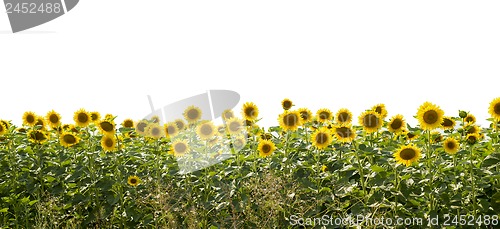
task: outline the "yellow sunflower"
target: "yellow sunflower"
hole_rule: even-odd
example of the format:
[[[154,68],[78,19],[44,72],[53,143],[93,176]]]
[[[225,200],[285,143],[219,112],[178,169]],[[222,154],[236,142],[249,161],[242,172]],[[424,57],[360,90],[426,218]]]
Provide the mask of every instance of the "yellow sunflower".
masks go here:
[[[134,126],[134,121],[131,119],[125,119],[121,124],[122,127],[127,128],[133,128]]]
[[[151,122],[159,124],[161,120],[159,116],[157,115],[153,115],[155,116],[152,116],[150,120]]]
[[[312,112],[307,108],[300,108],[297,110],[300,114],[300,118],[301,116],[302,122],[303,124],[310,123],[308,122],[312,121],[313,117]]]
[[[449,130],[454,129],[455,125],[455,121],[450,117],[446,116],[443,117],[443,122],[441,124],[441,128],[444,130]]]
[[[175,122],[177,127],[179,131],[181,131],[185,129],[186,125],[184,121],[185,120],[179,119],[177,119],[173,122]]]
[[[465,118],[464,121],[469,124],[472,124],[476,122],[476,120],[475,116],[469,113]]]
[[[75,122],[76,125],[80,127],[85,127],[89,125],[92,120],[90,113],[83,109],[80,109],[74,113],[74,117],[73,118]]]
[[[426,102],[420,106],[417,113],[417,117],[421,128],[424,130],[433,130],[441,126],[441,124],[443,120],[444,111],[441,109],[436,105],[429,102]]]
[[[29,141],[38,144],[42,144],[46,142],[49,138],[49,137],[45,131],[41,130],[30,130],[29,132],[28,130],[27,136]]]
[[[250,121],[254,121],[257,120],[259,114],[259,110],[257,106],[257,105],[252,102],[247,102],[243,105],[242,110],[242,114],[245,119]]]
[[[287,110],[280,114],[278,120],[280,125],[285,131],[289,130],[293,131],[297,130],[300,125],[302,125],[302,120],[300,116],[300,113],[296,111],[289,111]]]
[[[75,134],[68,132],[64,132],[60,135],[59,140],[61,145],[65,147],[70,147],[75,145],[78,144],[78,143],[80,139]]]
[[[199,137],[203,140],[207,140],[213,137],[217,131],[216,128],[212,122],[208,121],[197,126],[197,127],[196,131]]]
[[[316,114],[317,116],[317,120],[320,122],[327,122],[332,120],[332,112],[327,108],[322,108],[318,110]]]
[[[104,151],[108,152],[112,152],[117,150],[116,144],[117,142],[116,138],[113,136],[108,135],[104,135],[101,140],[101,145]]]
[[[431,142],[437,143],[442,141],[443,139],[443,137],[440,132],[436,131],[432,131],[434,132],[431,132],[431,136],[432,136]]]
[[[189,153],[189,145],[188,145],[186,140],[177,140],[172,143],[171,155],[172,154],[177,157],[183,156],[188,153]]]
[[[227,109],[222,112],[222,117],[224,121],[226,121],[230,119],[235,117],[234,113],[231,109]]]
[[[23,114],[23,123],[24,125],[33,126],[37,123],[37,116],[34,112],[28,111]]]
[[[47,122],[52,129],[56,129],[57,127],[61,125],[61,118],[60,114],[56,112],[53,109],[46,114],[45,118]]]
[[[311,141],[313,145],[314,146],[319,149],[323,149],[327,147],[332,141],[333,140],[332,137],[331,133],[329,129],[325,127],[321,127],[314,132],[311,137]]]
[[[152,123],[148,125],[146,129],[146,135],[155,139],[158,139],[164,136],[165,136],[164,129],[157,123]]]
[[[472,133],[474,134],[468,134],[466,135],[466,139],[467,143],[472,145],[476,143],[481,140],[481,136],[477,133]]]
[[[244,126],[243,121],[237,118],[232,118],[228,120],[227,120],[226,124],[227,130],[230,134],[235,135],[240,134],[244,128]]]
[[[268,140],[260,140],[258,145],[259,155],[262,157],[266,157],[270,155],[274,152],[276,148],[274,143]]]
[[[406,132],[406,138],[410,141],[417,139],[419,136],[419,135],[413,132]]]
[[[91,112],[90,113],[91,122],[96,123],[101,120],[101,116],[99,112],[95,111]]]
[[[128,179],[127,183],[131,186],[135,187],[139,185],[141,183],[141,179],[137,176],[133,175],[135,176],[129,176]]]
[[[448,137],[443,143],[443,147],[446,153],[453,154],[454,154],[458,151],[460,147],[459,142],[455,139],[451,137]]]
[[[146,129],[148,125],[148,123],[144,120],[142,120],[138,122],[137,123],[135,127],[136,132],[141,135],[144,136],[146,135]]]
[[[185,109],[184,114],[183,114],[186,120],[190,123],[196,122],[196,121],[200,120],[202,116],[202,112],[200,108],[193,106],[189,106],[189,107]]]
[[[342,142],[352,142],[356,136],[356,134],[354,130],[352,129],[350,124],[346,123],[345,124],[341,124],[337,126],[335,126],[335,135],[338,140]]]
[[[5,123],[1,123],[0,121],[0,136],[6,134],[7,132],[7,127],[3,124]]]
[[[401,114],[397,114],[391,118],[387,126],[389,131],[393,133],[399,133],[406,128],[406,123],[403,116]]]
[[[179,130],[175,122],[169,122],[164,125],[164,129],[166,136],[166,137],[170,138],[176,136],[179,132]]]
[[[338,123],[342,124],[347,123],[351,123],[353,115],[352,114],[349,110],[345,108],[341,108],[336,114],[335,116]]]
[[[394,153],[394,157],[395,157],[397,163],[406,164],[404,165],[409,166],[414,162],[418,161],[421,155],[421,150],[417,147],[412,144],[404,146],[402,146],[398,151]]]
[[[500,97],[498,97],[493,100],[493,101],[490,102],[489,110],[488,110],[491,117],[498,121],[500,121]]]
[[[283,109],[286,110],[290,110],[292,108],[293,104],[293,103],[290,99],[286,98],[282,100],[281,104]]]
[[[233,139],[233,141],[232,146],[233,144],[234,149],[239,150],[243,148],[246,144],[246,140],[243,136],[239,136]]]
[[[371,133],[376,132],[382,127],[383,123],[383,122],[379,114],[374,111],[364,111],[359,117],[359,123],[364,129],[367,133]]]
[[[8,121],[4,120],[0,120],[0,123],[3,123],[7,130],[8,129],[9,129],[11,125]]]
[[[36,119],[37,120],[35,124],[35,127],[39,128],[37,129],[41,129],[45,130],[46,126],[46,122],[44,118],[45,117],[37,116]]]
[[[379,103],[381,104],[378,104],[372,107],[371,110],[375,112],[379,115],[382,120],[386,118],[388,113],[386,109],[385,104]]]
[[[115,123],[112,121],[110,121],[105,119],[100,121],[97,124],[98,129],[99,129],[102,134],[113,135],[115,134]]]
[[[481,131],[481,128],[478,126],[473,124],[469,124],[464,127],[466,131],[467,134],[471,134],[478,133],[478,135]]]

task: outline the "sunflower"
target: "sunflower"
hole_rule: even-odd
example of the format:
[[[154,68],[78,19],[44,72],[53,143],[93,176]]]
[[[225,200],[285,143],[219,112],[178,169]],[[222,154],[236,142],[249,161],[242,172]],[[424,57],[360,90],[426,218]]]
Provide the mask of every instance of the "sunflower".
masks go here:
[[[7,127],[3,124],[5,123],[0,122],[0,136],[6,134],[7,132]]]
[[[104,151],[111,152],[115,151],[117,150],[116,145],[117,140],[116,139],[114,136],[106,135],[104,135],[101,140],[101,145]]]
[[[46,128],[46,122],[44,118],[45,117],[37,116],[36,119],[37,120],[34,126],[38,128],[39,129],[45,130]]]
[[[364,129],[367,133],[371,133],[375,132],[382,127],[383,122],[379,114],[374,111],[364,111],[359,117],[359,123]]]
[[[389,131],[393,133],[399,133],[403,130],[405,129],[406,123],[403,116],[401,114],[397,114],[391,118],[387,126]]]
[[[243,136],[239,136],[234,139],[233,140],[233,145],[234,149],[239,150],[243,148],[246,144],[246,140]]]
[[[125,119],[121,124],[122,127],[127,128],[133,128],[134,126],[134,121],[131,119]]]
[[[61,145],[65,147],[70,147],[76,145],[79,141],[80,140],[75,134],[68,132],[64,132],[60,135],[59,140]]]
[[[477,133],[472,133],[474,134],[468,134],[466,135],[466,139],[467,143],[472,145],[476,143],[481,140],[481,136]]]
[[[11,125],[8,121],[4,120],[0,120],[0,123],[5,124],[3,125],[7,128],[5,129],[9,129]]]
[[[259,112],[257,105],[252,102],[247,102],[243,105],[242,110],[242,114],[245,119],[250,121],[254,121],[258,118]]]
[[[96,123],[101,120],[101,116],[99,112],[95,111],[91,112],[90,113],[91,121],[95,123]]]
[[[481,128],[479,126],[472,124],[468,125],[467,124],[464,128],[466,129],[466,133],[469,134],[479,133],[478,134],[481,132]]]
[[[222,112],[222,117],[224,121],[226,121],[234,117],[235,117],[234,113],[231,109],[227,109]]]
[[[443,147],[446,153],[453,154],[454,154],[458,151],[460,147],[459,142],[455,139],[451,137],[449,138],[447,138],[443,143]]]
[[[148,125],[146,129],[146,135],[155,139],[158,139],[165,135],[164,130],[158,123],[152,123]]]
[[[216,129],[213,123],[208,121],[209,122],[205,122],[197,126],[197,130],[196,131],[199,137],[203,140],[207,140],[211,138],[215,135],[216,131]]]
[[[27,133],[28,139],[29,141],[38,144],[42,144],[48,140],[49,138],[49,137],[45,131],[41,130],[31,130]]]
[[[184,121],[185,120],[179,119],[177,119],[173,122],[175,122],[177,127],[179,131],[181,131],[185,129],[186,125]]]
[[[244,127],[243,122],[242,120],[235,118],[228,119],[226,124],[227,130],[230,134],[235,135],[240,134]]]
[[[466,117],[464,119],[465,122],[469,124],[472,124],[476,122],[476,117],[473,115],[469,113],[468,113]]]
[[[321,127],[315,131],[311,137],[312,145],[319,149],[323,149],[327,147],[332,141],[332,138],[331,133],[329,129],[325,127]]]
[[[85,127],[89,125],[91,121],[92,120],[90,115],[86,110],[82,109],[80,109],[74,113],[74,118],[73,118],[77,126],[81,127]]]
[[[323,122],[331,121],[332,117],[332,112],[327,108],[322,108],[318,110],[316,114],[317,116],[317,121],[325,123]]]
[[[444,130],[450,130],[454,128],[455,126],[455,122],[451,117],[445,116],[443,118],[443,122],[441,124],[441,128]]]
[[[266,157],[270,155],[274,152],[276,148],[274,143],[268,140],[260,140],[258,145],[259,155],[263,157]]]
[[[56,112],[53,109],[46,114],[45,118],[50,127],[54,129],[61,125],[61,118],[60,114]]]
[[[142,120],[138,122],[137,123],[135,127],[136,132],[139,134],[144,136],[146,133],[146,128],[148,125],[148,123],[144,120]]]
[[[441,126],[441,124],[443,120],[444,111],[441,109],[436,105],[429,102],[426,102],[420,106],[417,113],[417,117],[421,127],[424,130],[433,130]]]
[[[302,118],[300,117],[300,113],[297,111],[287,111],[287,110],[280,114],[278,120],[280,124],[280,125],[285,131],[290,130],[294,131],[297,130],[300,125],[302,125]]]
[[[115,134],[115,123],[112,121],[110,121],[105,119],[100,121],[97,124],[98,128],[102,134],[106,134],[111,135]]]
[[[286,110],[290,110],[293,105],[294,105],[292,101],[290,99],[286,98],[282,100],[281,104],[283,109]]]
[[[164,129],[166,137],[169,138],[176,136],[178,134],[179,130],[175,122],[170,122],[165,124],[164,125]]]
[[[342,108],[337,112],[335,116],[338,123],[342,124],[346,123],[350,123],[352,122],[352,118],[353,116],[351,112],[347,109],[346,108]]]
[[[202,112],[200,108],[194,106],[190,106],[186,108],[183,115],[184,115],[185,119],[190,123],[192,123],[198,121],[202,116]]]
[[[313,116],[312,117],[312,112],[307,108],[300,108],[297,110],[300,114],[300,118],[301,117],[303,124],[308,123],[312,120]]]
[[[489,110],[488,110],[491,117],[498,121],[500,121],[500,97],[498,97],[493,100],[493,101],[490,102]]]
[[[132,186],[134,187],[138,186],[141,182],[141,179],[137,176],[133,175],[135,176],[129,176],[128,179],[127,183]]]
[[[404,165],[409,166],[414,162],[415,162],[420,158],[421,154],[421,150],[417,147],[412,144],[404,146],[402,146],[394,155],[397,163],[406,164]]]
[[[189,145],[188,145],[186,140],[177,140],[172,143],[171,155],[172,154],[177,157],[183,156],[188,153],[189,153]]]
[[[346,123],[347,124],[343,124],[336,126],[335,127],[335,135],[338,140],[342,142],[352,142],[356,136],[356,135],[355,131],[351,128],[351,125]]]
[[[372,107],[371,110],[379,114],[379,115],[381,119],[385,119],[387,117],[387,113],[388,113],[386,109],[385,104],[384,104],[380,103],[382,104],[378,104]]]
[[[432,139],[430,140],[435,143],[440,142],[443,140],[443,137],[440,132],[436,131],[432,131],[434,132],[431,132]]]
[[[33,126],[36,124],[37,120],[37,116],[34,112],[28,111],[23,114],[23,123],[24,125]]]
[[[410,141],[417,139],[419,136],[419,135],[413,132],[407,132],[406,135],[407,139]]]

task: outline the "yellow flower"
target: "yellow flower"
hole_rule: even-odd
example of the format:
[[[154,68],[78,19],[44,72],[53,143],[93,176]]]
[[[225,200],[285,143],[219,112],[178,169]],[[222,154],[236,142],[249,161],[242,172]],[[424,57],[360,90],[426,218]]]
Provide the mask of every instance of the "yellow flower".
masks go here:
[[[500,97],[498,97],[493,100],[493,101],[490,102],[489,110],[488,110],[491,117],[498,121],[500,121]]]
[[[184,121],[185,120],[179,119],[177,119],[173,122],[175,122],[177,127],[179,131],[181,131],[185,129],[186,125]]]
[[[411,144],[410,145],[402,146],[394,155],[395,158],[397,163],[406,164],[404,165],[409,166],[414,162],[418,161],[421,155],[421,150],[417,147]]]
[[[322,108],[318,110],[316,114],[319,122],[323,122],[331,121],[332,119],[332,112],[327,108]]]
[[[301,119],[302,119],[303,124],[308,123],[312,120],[313,116],[311,111],[307,108],[299,108],[298,111],[300,114]]]
[[[100,121],[97,124],[97,126],[101,133],[104,134],[112,135],[115,134],[115,125],[113,121],[109,121],[105,119]]]
[[[449,130],[454,128],[455,126],[455,122],[451,117],[445,116],[443,118],[443,122],[441,124],[441,128],[444,130]]]
[[[45,130],[46,128],[46,122],[44,118],[40,116],[37,116],[36,119],[37,120],[34,126],[37,127],[39,128],[37,129],[40,129]]]
[[[359,123],[364,129],[367,133],[371,133],[376,132],[381,128],[383,124],[382,119],[381,119],[379,114],[374,111],[364,111],[359,117]]]
[[[141,182],[141,179],[137,176],[133,175],[135,176],[130,176],[128,177],[128,181],[127,183],[132,186],[134,187],[138,186]]]
[[[231,109],[227,109],[223,111],[222,116],[223,120],[226,121],[230,119],[235,117],[234,113]]]
[[[179,131],[179,130],[175,122],[168,122],[170,123],[166,123],[164,126],[165,133],[167,138],[171,138],[177,135]]]
[[[90,115],[86,110],[82,109],[80,109],[74,113],[74,117],[73,118],[75,122],[76,125],[80,127],[85,127],[89,125],[91,121],[92,120]]]
[[[381,104],[383,103],[379,104],[378,104],[372,107],[371,110],[375,112],[379,115],[382,120],[387,117],[387,113],[388,113],[386,109],[385,104]]]
[[[290,110],[293,105],[293,103],[290,99],[286,98],[282,100],[281,104],[283,109],[286,110]]]
[[[246,139],[242,136],[241,135],[233,139],[232,145],[233,143],[233,148],[237,150],[241,150],[246,144]]]
[[[177,140],[172,143],[171,155],[172,154],[177,157],[183,156],[188,153],[189,153],[189,145],[188,145],[186,140]]]
[[[297,130],[300,125],[302,125],[302,120],[300,116],[300,113],[296,111],[287,111],[287,110],[283,112],[285,113],[280,114],[278,120],[280,124],[280,125],[285,131],[289,130],[293,131]]]
[[[338,140],[342,142],[352,142],[356,136],[356,134],[354,130],[352,129],[350,124],[346,123],[347,124],[341,124],[334,127],[335,129],[335,135]]]
[[[469,113],[469,115],[468,113],[464,120],[466,123],[471,124],[476,122],[476,120],[475,116]]]
[[[467,143],[471,144],[472,145],[476,143],[481,140],[481,136],[477,133],[472,133],[474,134],[468,134],[466,135],[466,139]]]
[[[0,122],[0,136],[6,134],[7,132],[7,127],[3,124],[5,123]]]
[[[144,120],[142,120],[138,122],[137,123],[135,127],[136,132],[141,135],[144,136],[146,135],[146,129],[148,125],[148,123]]]
[[[240,134],[244,128],[243,121],[237,118],[234,118],[234,117],[228,120],[227,120],[226,124],[227,130],[230,134],[235,135]]]
[[[146,135],[155,139],[158,139],[165,135],[163,128],[157,123],[150,123],[146,129]]]
[[[49,137],[45,131],[41,130],[31,130],[27,133],[28,139],[29,141],[38,144],[42,144],[46,142],[49,138]]]
[[[61,115],[53,110],[47,113],[45,118],[49,125],[52,129],[56,129],[57,127],[61,125]]]
[[[346,108],[342,108],[337,112],[335,117],[336,117],[337,122],[341,124],[347,123],[351,123],[352,122],[352,118],[353,116],[351,112],[347,109]]]
[[[242,110],[242,114],[245,119],[250,121],[254,121],[258,118],[259,112],[259,110],[257,106],[252,102],[247,102],[243,105]]]
[[[399,114],[394,116],[390,119],[390,120],[387,126],[388,126],[388,130],[393,133],[399,133],[406,128],[406,123],[403,116]]]
[[[151,117],[150,121],[153,123],[159,124],[160,122],[160,117],[157,115],[155,115]]]
[[[127,128],[133,128],[134,126],[134,121],[131,119],[125,119],[121,124],[122,127]]]
[[[91,122],[96,123],[101,120],[101,116],[99,112],[95,111],[91,112],[90,113]]]
[[[215,135],[216,131],[216,129],[213,123],[209,121],[202,123],[201,124],[197,126],[197,130],[196,131],[199,137],[203,140],[207,140],[211,138]]]
[[[268,140],[260,140],[258,145],[259,155],[263,157],[266,157],[270,155],[274,152],[276,148],[274,143]]]
[[[443,147],[446,153],[453,154],[454,154],[458,151],[460,147],[459,143],[456,139],[449,137],[451,138],[447,138],[443,143]]]
[[[104,135],[101,140],[101,145],[104,151],[108,152],[112,152],[117,150],[116,143],[117,142],[115,137],[113,136],[108,135]]]
[[[420,127],[424,130],[433,130],[441,126],[441,124],[443,120],[444,111],[439,108],[440,107],[435,105],[429,102],[426,102],[420,106],[417,113],[417,117],[420,124]]]
[[[59,140],[61,145],[65,147],[70,147],[76,145],[79,141],[80,140],[75,134],[68,132],[64,132],[60,135]]]
[[[326,165],[322,165],[321,170],[323,172],[327,171],[327,166]]]
[[[193,106],[189,106],[184,112],[184,116],[186,120],[190,123],[192,123],[198,121],[202,116],[202,112],[200,108]]]
[[[332,141],[332,138],[331,133],[329,129],[325,127],[321,127],[315,131],[311,137],[312,145],[319,149],[323,149],[327,147]]]
[[[478,135],[481,131],[481,128],[478,126],[473,124],[469,124],[464,127],[466,131],[467,134],[471,134],[478,133]]]
[[[37,120],[37,116],[34,112],[28,111],[23,114],[23,123],[24,125],[33,126],[36,124]]]

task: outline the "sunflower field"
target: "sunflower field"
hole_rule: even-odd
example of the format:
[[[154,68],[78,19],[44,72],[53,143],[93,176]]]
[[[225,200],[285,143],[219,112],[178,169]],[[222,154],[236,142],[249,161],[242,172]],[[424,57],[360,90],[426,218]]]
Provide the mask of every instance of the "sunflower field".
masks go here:
[[[241,107],[241,116],[231,110],[224,111],[221,124],[201,119],[201,110],[194,106],[187,107],[183,118],[164,123],[159,116],[144,121],[127,119],[120,123],[115,122],[117,116],[82,110],[75,111],[72,123],[62,124],[60,114],[52,110],[43,116],[29,111],[24,113],[21,126],[15,126],[12,121],[0,120],[0,228],[294,228],[298,227],[315,228],[498,228],[500,207],[500,97],[491,101],[488,109],[490,126],[477,125],[475,115],[462,110],[448,115],[437,105],[427,101],[416,109],[417,126],[412,127],[402,115],[389,116],[384,104],[377,104],[356,117],[346,108],[333,111],[325,107],[313,113],[307,108],[299,108],[289,99],[284,99],[281,104],[283,111],[277,118],[277,126],[266,128],[259,126],[259,107],[250,101]]]

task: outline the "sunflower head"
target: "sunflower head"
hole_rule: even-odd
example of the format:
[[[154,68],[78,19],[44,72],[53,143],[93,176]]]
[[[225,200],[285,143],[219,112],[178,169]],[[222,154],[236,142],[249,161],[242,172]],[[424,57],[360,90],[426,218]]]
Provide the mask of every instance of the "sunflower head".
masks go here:
[[[49,137],[45,131],[43,130],[30,130],[29,132],[28,130],[27,136],[29,141],[38,144],[42,144],[46,142],[49,138]]]
[[[393,133],[399,133],[405,129],[406,125],[406,123],[403,116],[400,114],[399,114],[392,117],[387,125],[389,131]]]
[[[443,120],[444,111],[441,109],[436,105],[429,102],[426,102],[420,106],[417,113],[417,117],[421,128],[424,130],[433,130],[441,126],[441,124]]]
[[[353,116],[351,112],[347,109],[346,108],[342,108],[336,113],[335,117],[338,123],[342,124],[346,123],[350,123],[352,122],[352,118]]]
[[[34,112],[28,111],[26,111],[23,115],[23,123],[24,125],[33,126],[37,123],[37,116]]]
[[[244,129],[244,125],[242,120],[236,118],[232,118],[226,121],[226,128],[229,134],[236,135],[240,134]]]
[[[443,143],[443,147],[446,153],[450,154],[454,154],[459,150],[460,146],[459,142],[455,139],[451,137],[445,139]]]
[[[193,105],[191,105],[185,109],[184,114],[183,114],[185,118],[189,123],[193,123],[201,119],[202,115],[202,111],[200,108]]]
[[[151,123],[146,127],[146,135],[149,137],[156,139],[158,139],[164,136],[165,136],[164,129],[157,123],[153,123],[155,122]]]
[[[327,108],[320,108],[316,113],[317,119],[318,121],[323,123],[331,121],[333,117],[332,116],[332,112]]]
[[[165,124],[164,125],[164,129],[166,137],[169,138],[175,137],[179,132],[179,130],[175,122],[170,122]]]
[[[294,104],[293,103],[290,99],[286,98],[282,100],[281,104],[283,109],[286,110],[290,110]]]
[[[115,132],[115,123],[112,121],[110,121],[105,119],[100,121],[97,124],[98,128],[102,134],[108,134],[113,135]]]
[[[341,124],[339,125],[334,127],[335,135],[338,140],[342,142],[352,142],[356,136],[356,134],[354,130],[352,129],[350,124]]]
[[[397,163],[406,164],[404,165],[409,166],[414,162],[418,161],[421,155],[421,150],[417,147],[411,144],[409,145],[403,146],[398,149],[394,154]]]
[[[227,121],[228,120],[235,117],[234,113],[231,109],[227,109],[222,112],[222,116],[223,120]]]
[[[136,132],[141,135],[145,136],[146,134],[146,129],[148,125],[148,122],[146,120],[142,120],[138,122],[137,123],[135,127]]]
[[[242,136],[241,135],[235,138],[233,138],[232,145],[235,150],[241,150],[246,144],[246,139]]]
[[[82,108],[75,112],[74,115],[73,119],[74,119],[76,125],[80,127],[85,127],[89,125],[92,120],[92,119],[89,112],[88,112]]]
[[[64,132],[60,135],[59,140],[61,145],[65,147],[70,147],[75,145],[78,144],[79,140],[80,140],[79,137],[74,134],[70,132]]]
[[[464,127],[466,131],[466,134],[471,134],[478,133],[478,135],[481,131],[481,128],[478,126],[473,124],[469,124]]]
[[[259,155],[262,157],[266,157],[270,155],[274,152],[276,148],[274,143],[268,140],[260,140],[258,146]]]
[[[184,130],[186,127],[186,122],[185,124],[184,120],[180,119],[177,119],[173,122],[175,122],[178,129],[180,131]]]
[[[445,116],[443,118],[443,122],[441,124],[442,129],[445,130],[450,130],[454,128],[455,126],[455,122],[451,117]]]
[[[133,175],[135,176],[129,176],[128,179],[127,183],[131,186],[136,187],[141,183],[141,179],[137,176]]]
[[[472,124],[476,122],[476,117],[473,115],[469,113],[468,113],[466,117],[465,116],[464,121],[468,124]]]
[[[491,116],[494,120],[500,121],[500,97],[498,97],[494,99],[490,102],[490,105],[488,111]]]
[[[387,117],[387,112],[385,104],[381,103],[376,105],[375,105],[370,109],[373,111],[377,113],[378,115],[379,113],[380,118],[383,119]]]
[[[213,137],[217,131],[216,128],[212,122],[208,121],[206,122],[204,122],[198,125],[196,131],[199,137],[203,140],[207,140]]]
[[[298,111],[300,113],[300,117],[301,117],[303,123],[305,124],[311,122],[313,118],[312,112],[307,108],[299,108]]]
[[[115,137],[110,135],[104,135],[101,140],[101,145],[104,151],[109,152],[113,152],[117,150],[117,149],[116,145],[117,141]]]
[[[437,131],[433,131],[432,133],[431,131],[431,138],[432,136],[431,142],[437,143],[443,141],[443,137],[441,133]]]
[[[477,133],[472,133],[474,134],[467,134],[466,137],[466,142],[471,145],[472,145],[476,143],[481,140],[481,136]]]
[[[177,140],[173,142],[171,146],[171,154],[172,154],[176,157],[178,157],[186,155],[189,151],[190,150],[186,140]]]
[[[101,114],[99,112],[95,111],[89,113],[91,120],[91,122],[96,123],[101,120]]]
[[[243,104],[242,110],[242,114],[245,119],[250,121],[254,121],[257,120],[259,114],[259,110],[257,106],[257,105],[252,102],[245,102],[247,103]]]
[[[418,134],[414,132],[408,132],[410,131],[406,132],[406,138],[410,141],[417,139],[419,136]]]
[[[359,117],[359,123],[367,133],[371,133],[376,132],[382,127],[383,123],[383,122],[379,114],[374,111],[364,111]]]
[[[302,125],[302,118],[300,117],[300,113],[297,111],[284,111],[283,113],[279,115],[278,120],[280,124],[280,125],[285,131],[289,130],[293,131],[297,130],[300,125]]]
[[[6,134],[8,129],[7,128],[4,124],[5,123],[0,122],[0,136]]]
[[[51,128],[55,129],[59,126],[61,125],[61,118],[60,114],[56,112],[53,110],[52,110],[48,112],[45,117],[46,122],[48,123]]]
[[[332,141],[332,135],[329,129],[325,127],[322,127],[318,129],[312,134],[311,139],[312,145],[319,149],[323,149],[329,146]]]

